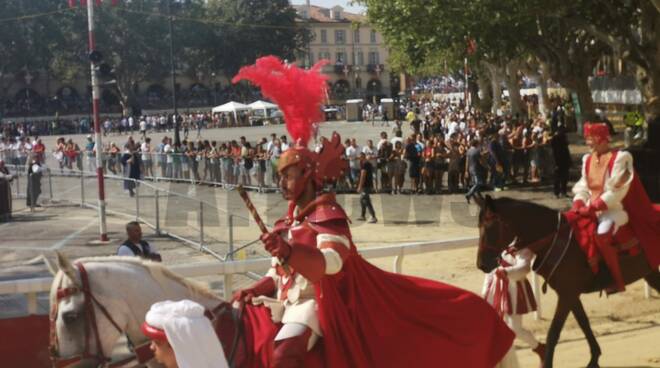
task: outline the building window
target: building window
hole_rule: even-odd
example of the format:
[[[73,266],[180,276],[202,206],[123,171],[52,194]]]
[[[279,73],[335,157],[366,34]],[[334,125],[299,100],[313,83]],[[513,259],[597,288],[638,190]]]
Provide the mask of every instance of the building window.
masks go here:
[[[320,51],[318,54],[318,60],[322,60],[324,59],[326,60],[330,60],[330,53],[327,51]]]
[[[379,59],[379,53],[376,51],[370,51],[368,55],[368,63],[371,64],[380,64]]]
[[[359,28],[357,29],[355,29],[353,33],[353,42],[357,44],[361,43],[360,42],[360,33]]]
[[[336,54],[336,64],[345,64],[347,60],[346,59],[346,53],[343,51],[337,51]]]
[[[364,56],[362,51],[360,50],[358,50],[357,53],[357,65],[364,65]]]
[[[345,30],[335,30],[335,43],[338,44],[345,44],[346,42],[346,34]]]
[[[324,44],[327,43],[327,30],[320,30],[320,35],[321,39],[320,42]]]
[[[370,42],[372,43],[376,43],[377,41],[376,35],[376,31],[375,30],[371,30],[370,37]]]

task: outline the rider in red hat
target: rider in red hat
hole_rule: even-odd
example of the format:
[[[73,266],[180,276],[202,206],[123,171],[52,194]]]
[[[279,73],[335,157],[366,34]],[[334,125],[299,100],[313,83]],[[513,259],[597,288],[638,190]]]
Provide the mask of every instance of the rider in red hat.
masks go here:
[[[591,249],[600,255],[614,278],[614,291],[625,291],[625,284],[618,261],[617,251],[612,242],[619,229],[629,223],[635,236],[639,239],[640,243],[651,266],[657,268],[660,263],[660,248],[656,245],[660,237],[660,212],[654,208],[634,170],[632,156],[629,152],[612,149],[610,145],[610,131],[607,124],[598,122],[586,122],[584,128],[584,137],[592,152],[583,156],[582,177],[573,187],[574,197],[572,211],[584,216],[597,218],[598,224],[593,241],[596,247]],[[588,254],[593,270],[597,271],[597,259],[593,254]]]

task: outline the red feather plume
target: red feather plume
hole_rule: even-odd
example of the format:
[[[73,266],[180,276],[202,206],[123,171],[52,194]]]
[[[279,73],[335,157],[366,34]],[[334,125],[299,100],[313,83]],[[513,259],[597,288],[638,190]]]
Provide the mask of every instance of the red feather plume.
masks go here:
[[[327,64],[327,60],[318,61],[310,70],[305,70],[291,64],[287,64],[275,56],[266,56],[258,59],[254,65],[242,67],[236,76],[232,80],[232,84],[244,79],[260,87],[264,96],[277,104],[283,113],[287,129],[294,142],[299,143],[306,146],[312,135],[312,123],[322,121],[321,103],[326,96],[326,85],[327,77],[320,72],[321,67]]]

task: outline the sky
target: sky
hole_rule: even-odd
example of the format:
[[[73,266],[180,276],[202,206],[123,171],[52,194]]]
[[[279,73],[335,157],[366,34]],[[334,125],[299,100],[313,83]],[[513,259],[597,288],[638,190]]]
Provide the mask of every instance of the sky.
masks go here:
[[[338,5],[342,6],[346,10],[350,12],[357,13],[361,13],[366,9],[362,6],[353,6],[349,5],[350,0],[311,0],[311,5],[314,5],[329,8]],[[291,0],[291,4],[305,4],[305,0]]]

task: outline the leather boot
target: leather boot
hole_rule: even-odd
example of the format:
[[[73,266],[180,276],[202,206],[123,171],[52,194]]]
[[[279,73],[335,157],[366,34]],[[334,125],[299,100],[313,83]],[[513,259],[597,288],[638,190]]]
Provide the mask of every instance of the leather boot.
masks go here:
[[[545,344],[539,342],[536,348],[532,349],[532,351],[538,355],[540,359],[541,362],[540,367],[543,367],[544,365],[545,354],[546,346]]]
[[[615,292],[621,292],[625,290],[625,283],[621,271],[617,252],[616,248],[612,245],[613,239],[613,231],[611,230],[604,234],[596,234],[595,241],[600,253],[612,276],[614,283],[613,288]]]
[[[292,337],[275,342],[275,347],[273,353],[271,368],[300,368],[304,367],[305,356],[307,352],[307,345],[312,331],[308,328],[302,335]]]

